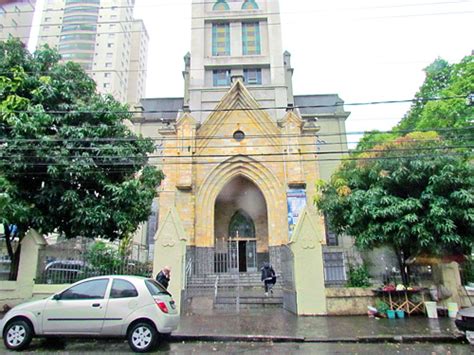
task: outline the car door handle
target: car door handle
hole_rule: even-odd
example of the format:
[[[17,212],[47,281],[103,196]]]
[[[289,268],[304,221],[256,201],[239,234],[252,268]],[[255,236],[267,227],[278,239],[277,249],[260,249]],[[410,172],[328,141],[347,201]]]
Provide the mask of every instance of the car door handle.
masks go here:
[[[96,307],[94,308],[99,307],[100,307],[100,303],[96,303],[92,304],[92,307]]]

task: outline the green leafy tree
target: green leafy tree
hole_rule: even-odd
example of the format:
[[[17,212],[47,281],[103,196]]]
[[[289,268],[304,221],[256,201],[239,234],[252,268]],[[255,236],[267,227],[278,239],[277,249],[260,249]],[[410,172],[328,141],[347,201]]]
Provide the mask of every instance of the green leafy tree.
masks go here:
[[[474,56],[470,55],[462,59],[459,63],[450,64],[440,57],[425,69],[425,79],[419,90],[415,95],[414,101],[410,109],[400,122],[390,133],[372,132],[365,134],[358,145],[357,152],[372,148],[376,145],[390,140],[396,137],[401,137],[408,131],[422,131],[439,129],[439,134],[445,139],[458,143],[471,143],[474,138],[474,131],[471,126],[474,121],[474,105],[467,103],[467,98],[474,93]]]
[[[321,182],[317,184],[319,192],[315,199],[318,208],[327,214],[330,222],[335,231],[355,236],[355,245],[362,249],[371,249],[382,246],[390,246],[397,255],[404,283],[408,282],[406,259],[424,253],[432,255],[451,253],[470,253],[474,239],[474,169],[472,164],[440,139],[435,132],[410,134],[374,147],[371,151],[353,154],[350,160],[346,160],[328,183]]]
[[[415,102],[413,103],[411,108],[402,120],[398,126],[402,130],[412,130],[417,128],[419,124],[421,116],[427,104],[426,98],[437,98],[443,90],[448,87],[452,77],[452,67],[445,59],[437,58],[434,62],[424,69],[425,73],[425,78],[424,82],[417,93],[415,95]]]
[[[14,236],[21,240],[29,229],[33,228],[42,233],[58,232],[71,239],[78,236],[91,237],[100,237],[112,240],[126,238],[134,232],[139,224],[147,219],[157,187],[163,178],[162,172],[148,165],[148,154],[154,151],[153,141],[138,136],[131,132],[124,123],[130,117],[127,106],[121,104],[110,97],[97,94],[95,84],[79,66],[71,62],[59,63],[60,56],[54,51],[46,47],[32,55],[18,41],[10,40],[0,44],[0,222],[7,226],[16,225],[16,235],[6,235],[9,253],[14,265],[18,264],[20,249],[12,250],[11,240]]]
[[[400,136],[396,133],[390,133],[380,132],[375,130],[371,132],[366,133],[360,140],[356,148],[356,152],[362,152],[366,150],[371,149],[375,146],[379,145],[383,143],[394,139]]]
[[[401,121],[395,130],[420,130],[456,128],[460,130],[441,132],[440,133],[444,138],[457,141],[472,142],[474,135],[472,130],[462,129],[468,127],[472,128],[472,123],[474,119],[474,106],[466,103],[467,97],[474,92],[474,56],[471,55],[466,57],[458,63],[451,65],[444,60],[438,58],[429,66],[425,69],[426,77],[424,82],[419,91],[415,96],[416,101],[412,106],[410,110]],[[428,101],[422,100],[428,98],[441,100]]]

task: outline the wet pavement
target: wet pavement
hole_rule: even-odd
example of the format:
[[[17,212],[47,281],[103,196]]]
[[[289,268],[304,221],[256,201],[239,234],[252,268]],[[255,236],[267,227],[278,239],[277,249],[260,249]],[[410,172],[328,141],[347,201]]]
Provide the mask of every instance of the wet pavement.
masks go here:
[[[165,354],[416,354],[439,355],[456,354],[462,355],[472,354],[473,350],[469,345],[463,344],[342,344],[338,343],[333,344],[286,343],[282,344],[269,342],[260,343],[240,342],[164,342],[157,347],[154,353]],[[48,344],[43,340],[34,340],[29,349],[21,354],[111,354],[128,354],[132,353],[126,342],[117,340],[100,340],[96,341],[74,340],[69,340],[63,343]],[[0,348],[0,353],[13,355],[19,353],[7,352],[2,344]]]
[[[453,320],[447,318],[431,319],[421,316],[394,320],[370,318],[366,316],[340,317],[298,317],[281,309],[267,309],[269,310],[249,311],[238,313],[217,313],[182,315],[179,328],[174,334],[179,335],[222,335],[241,335],[245,336],[252,335],[301,338],[305,340],[340,340],[358,338],[377,338],[403,336],[407,337],[424,336],[451,336],[458,334]]]
[[[215,353],[238,354],[295,354],[403,354],[407,353],[426,354],[472,354],[474,348],[460,338],[453,321],[447,317],[431,320],[424,317],[416,317],[394,320],[370,318],[366,316],[350,317],[299,317],[280,309],[268,309],[266,310],[237,313],[224,313],[190,314],[182,316],[179,328],[168,341],[163,341],[157,349],[157,353],[168,354],[208,354]],[[86,354],[105,353],[131,353],[127,342],[123,340],[68,340],[64,342],[53,342],[35,338],[30,347],[25,353],[59,353],[63,354],[76,353]],[[8,353],[1,343],[0,354]]]

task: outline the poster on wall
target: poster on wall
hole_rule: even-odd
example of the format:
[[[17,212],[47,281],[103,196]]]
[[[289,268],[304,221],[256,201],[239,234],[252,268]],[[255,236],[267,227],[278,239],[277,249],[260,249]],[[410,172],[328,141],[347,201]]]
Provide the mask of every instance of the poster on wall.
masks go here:
[[[306,193],[305,189],[290,189],[287,193],[288,218],[288,225],[289,239],[290,239],[298,221],[299,217],[306,205]]]

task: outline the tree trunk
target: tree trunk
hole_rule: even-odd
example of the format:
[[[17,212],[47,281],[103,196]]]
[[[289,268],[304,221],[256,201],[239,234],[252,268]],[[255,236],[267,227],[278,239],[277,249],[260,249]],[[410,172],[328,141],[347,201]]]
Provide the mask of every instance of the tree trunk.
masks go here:
[[[16,235],[11,233],[10,226],[5,224],[4,226],[5,234],[6,246],[10,260],[10,265],[9,280],[14,282],[17,278],[18,271],[20,259],[21,249],[21,241],[24,235],[19,232],[17,234],[19,238],[18,245],[15,251],[12,244],[14,240]]]
[[[8,224],[4,224],[5,237],[6,241],[6,246],[9,258],[11,259],[9,260],[13,260],[14,254],[11,242],[11,236],[10,227]]]
[[[409,281],[407,271],[406,273],[406,268],[405,259],[402,251],[397,249],[395,249],[395,254],[396,254],[400,270],[401,278],[402,278],[402,282],[404,285],[408,285]]]
[[[17,248],[14,253],[12,258],[11,259],[10,271],[9,278],[10,281],[16,281],[17,279],[19,266],[21,250],[21,243],[19,243]]]

